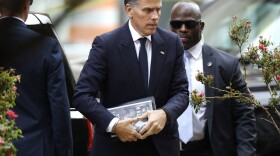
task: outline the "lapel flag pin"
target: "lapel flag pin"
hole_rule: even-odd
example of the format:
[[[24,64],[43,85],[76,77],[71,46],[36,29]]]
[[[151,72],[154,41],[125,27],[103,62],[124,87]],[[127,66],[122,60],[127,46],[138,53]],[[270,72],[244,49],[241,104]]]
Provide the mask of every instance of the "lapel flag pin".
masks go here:
[[[163,55],[165,54],[163,51],[159,52]]]
[[[212,62],[208,62],[207,65],[208,67],[212,66]]]

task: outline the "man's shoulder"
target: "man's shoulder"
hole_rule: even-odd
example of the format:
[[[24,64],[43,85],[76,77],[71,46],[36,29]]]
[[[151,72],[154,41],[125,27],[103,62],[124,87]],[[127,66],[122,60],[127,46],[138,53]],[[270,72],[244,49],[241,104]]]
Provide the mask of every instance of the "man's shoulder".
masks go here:
[[[57,40],[53,38],[42,34],[30,29],[31,28],[19,26],[15,25],[16,26],[7,27],[4,29],[0,31],[1,37],[1,38],[5,37],[10,38],[18,38],[17,42],[18,41],[21,41],[20,44],[25,44],[32,41],[33,44],[29,45],[32,47],[33,46],[41,46],[45,45],[50,47],[50,45],[55,45],[59,42]]]
[[[115,29],[108,32],[104,33],[98,36],[103,38],[107,39],[106,38],[110,39],[115,38],[119,38],[125,35],[129,35],[129,30],[130,29],[126,28],[126,25],[122,25],[124,26],[121,26]]]
[[[55,38],[49,36],[45,34],[41,34],[41,33],[35,31],[28,28],[26,28],[25,31],[26,36],[28,36],[28,40],[33,40],[34,42],[34,46],[40,46],[45,49],[47,50],[48,49],[53,49],[53,47],[58,45],[59,43],[59,41]]]
[[[168,30],[161,28],[158,27],[156,31],[158,34],[164,38],[170,38],[171,37],[176,38],[177,36],[177,34],[169,30]]]
[[[181,44],[182,48],[183,50],[183,45],[181,43],[181,40],[180,40],[178,35],[175,33],[169,30],[166,30],[161,28],[157,28],[155,32],[152,36],[152,40],[156,40],[158,44],[162,46],[164,45],[173,46],[174,48],[180,44]]]
[[[207,52],[205,53],[210,53],[215,56],[219,56],[223,58],[230,59],[236,59],[237,57],[233,55],[221,50],[211,46],[207,44],[204,44],[203,47],[203,51]]]

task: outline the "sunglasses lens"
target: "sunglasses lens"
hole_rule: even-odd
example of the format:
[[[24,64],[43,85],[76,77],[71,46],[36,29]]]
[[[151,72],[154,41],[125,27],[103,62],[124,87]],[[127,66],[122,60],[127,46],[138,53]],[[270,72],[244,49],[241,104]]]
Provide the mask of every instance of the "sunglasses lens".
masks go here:
[[[30,5],[32,5],[33,1],[34,0],[30,0]]]
[[[195,27],[198,23],[197,21],[186,21],[186,23],[185,24],[188,29],[191,29]]]
[[[172,28],[177,29],[181,28],[183,24],[184,24],[186,28],[191,29],[192,29],[197,26],[197,25],[200,21],[201,20],[197,21],[193,20],[183,21],[177,21],[173,20],[175,21],[170,21],[170,24]]]
[[[172,28],[177,29],[181,28],[183,24],[183,21],[170,21],[170,24]]]

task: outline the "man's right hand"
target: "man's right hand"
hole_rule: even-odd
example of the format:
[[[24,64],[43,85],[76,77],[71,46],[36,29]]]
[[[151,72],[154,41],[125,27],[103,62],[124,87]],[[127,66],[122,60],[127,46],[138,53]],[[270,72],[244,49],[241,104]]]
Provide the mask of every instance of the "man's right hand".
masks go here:
[[[137,141],[139,139],[141,139],[141,135],[136,131],[133,125],[134,123],[138,121],[138,119],[136,118],[131,118],[133,119],[129,119],[119,120],[114,127],[113,131],[118,137],[122,142],[126,142]]]

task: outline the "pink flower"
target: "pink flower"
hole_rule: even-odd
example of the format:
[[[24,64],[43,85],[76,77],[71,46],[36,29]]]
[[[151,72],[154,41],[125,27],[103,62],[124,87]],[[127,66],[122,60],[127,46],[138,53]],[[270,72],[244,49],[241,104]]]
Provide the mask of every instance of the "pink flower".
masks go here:
[[[5,142],[1,137],[0,140],[0,145],[4,144]]]
[[[17,89],[17,87],[15,86],[13,86],[13,90],[16,91]]]
[[[259,44],[259,49],[264,51],[268,50],[267,49],[264,44]]]
[[[200,97],[204,97],[204,93],[200,93],[199,95]]]
[[[278,75],[274,78],[278,81],[280,81],[280,75]]]
[[[8,109],[7,114],[9,117],[9,118],[14,119],[15,119],[19,116],[14,112],[15,111],[9,110]]]

